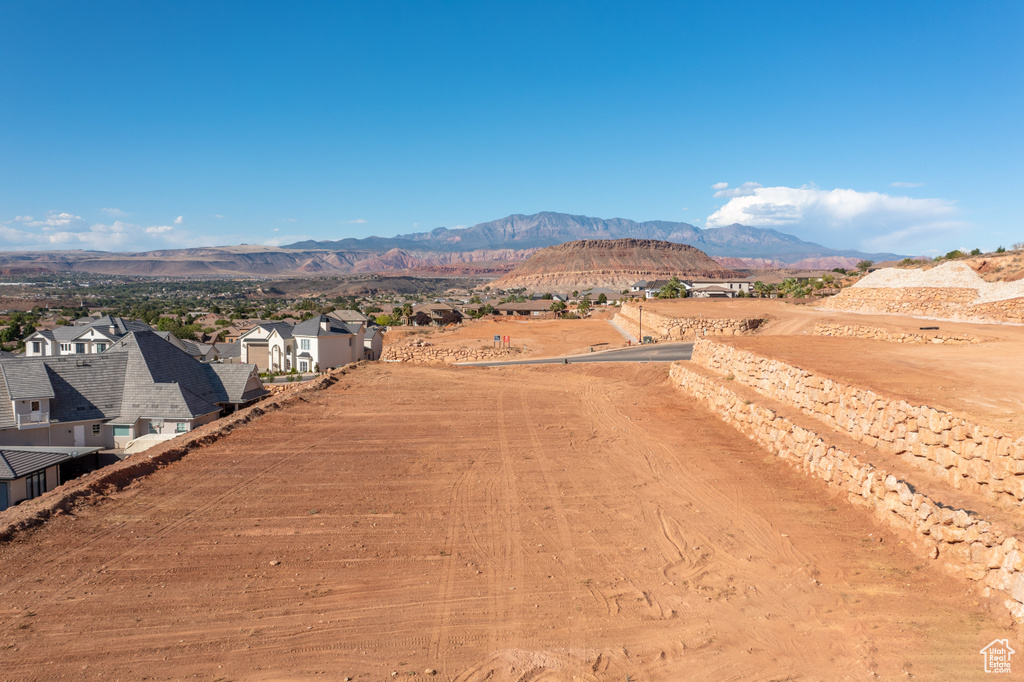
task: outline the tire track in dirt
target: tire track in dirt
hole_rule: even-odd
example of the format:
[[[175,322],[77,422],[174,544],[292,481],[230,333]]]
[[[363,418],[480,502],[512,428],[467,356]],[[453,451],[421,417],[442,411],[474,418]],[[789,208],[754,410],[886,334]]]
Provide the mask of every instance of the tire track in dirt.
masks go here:
[[[276,460],[259,470],[254,474],[200,505],[188,508],[184,515],[162,526],[149,535],[106,561],[98,571],[107,571],[113,566],[120,564],[149,544],[168,535],[191,519],[218,505],[224,500],[241,493],[266,476],[282,468],[296,458],[333,441],[333,436],[328,436],[321,440],[297,451],[290,455]],[[117,581],[116,575],[110,574],[104,579],[97,579],[94,573],[83,573],[76,579],[70,582],[63,588],[51,594],[47,599],[40,601],[41,605],[52,605],[65,598],[68,593],[87,584],[98,586]],[[169,508],[174,500],[193,496],[195,491],[187,490],[171,500],[149,506],[145,512],[145,516],[150,516],[161,508]],[[116,528],[109,532],[95,536],[81,546],[80,550],[111,536]],[[0,629],[0,634],[9,629],[14,623],[9,623],[7,628]],[[226,471],[231,467],[225,466],[220,472]]]

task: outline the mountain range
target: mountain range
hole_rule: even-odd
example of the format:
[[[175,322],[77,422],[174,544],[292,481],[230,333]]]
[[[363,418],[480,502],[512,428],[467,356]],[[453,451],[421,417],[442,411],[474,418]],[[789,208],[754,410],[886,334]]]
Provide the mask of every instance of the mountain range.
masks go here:
[[[725,265],[744,267],[745,259],[752,259],[750,266],[793,265],[807,259],[888,260],[897,256],[889,253],[864,253],[852,250],[836,250],[771,229],[735,224],[718,228],[702,229],[684,222],[658,221],[638,222],[621,218],[605,219],[542,211],[532,215],[516,215],[459,229],[437,228],[427,232],[398,235],[392,238],[374,237],[333,241],[302,241],[283,247],[291,249],[345,251],[402,249],[408,251],[450,252],[483,251],[501,249],[536,249],[582,239],[645,239],[666,241],[694,246],[717,259],[740,259]]]
[[[282,247],[247,245],[164,250],[135,253],[92,251],[34,251],[0,252],[0,275],[40,274],[69,271],[119,275],[174,276],[257,276],[322,275],[403,271],[417,275],[499,275],[505,273],[539,249],[577,240],[650,239],[690,245],[708,254],[726,268],[819,268],[850,267],[863,259],[878,261],[896,258],[896,254],[871,254],[831,249],[775,230],[739,225],[703,230],[687,223],[663,221],[636,222],[624,219],[603,219],[548,212],[531,215],[515,215],[466,228],[450,229],[441,227],[428,232],[332,241],[302,241]]]

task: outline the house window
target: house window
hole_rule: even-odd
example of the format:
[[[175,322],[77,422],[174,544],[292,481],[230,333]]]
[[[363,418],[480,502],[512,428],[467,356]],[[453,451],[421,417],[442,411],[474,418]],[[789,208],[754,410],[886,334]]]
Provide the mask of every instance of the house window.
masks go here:
[[[148,427],[148,433],[150,434],[154,434],[158,433],[158,431],[154,423],[153,422],[149,422]]]
[[[188,431],[188,424],[185,422],[177,422],[175,428],[175,433],[184,433]]]
[[[105,351],[107,348],[107,344],[103,343],[97,343],[96,346],[97,353],[101,353]]]
[[[45,470],[26,476],[26,485],[27,499],[32,499],[41,495],[46,492],[46,481]]]
[[[96,436],[100,435],[101,429],[101,425],[99,424],[95,424],[93,425],[92,426],[92,433],[95,437]]]
[[[61,343],[60,345],[60,349],[62,353],[70,353],[71,349],[71,344],[69,343]]]
[[[299,366],[299,371],[303,372],[307,371],[308,367],[308,363],[304,360],[300,360],[298,364]]]
[[[33,412],[38,412],[40,409],[40,401],[31,401],[30,406],[30,410]]]
[[[8,508],[9,504],[8,484],[5,482],[0,482],[0,512]]]
[[[75,354],[86,354],[86,343],[75,343]]]
[[[34,354],[38,354],[41,353],[41,342],[35,341],[36,342],[32,342],[32,349]]]
[[[308,339],[300,339],[300,350],[302,350],[306,351],[310,350],[310,340]]]
[[[131,426],[125,425],[115,425],[113,428],[115,438],[116,437],[126,437],[131,436]]]

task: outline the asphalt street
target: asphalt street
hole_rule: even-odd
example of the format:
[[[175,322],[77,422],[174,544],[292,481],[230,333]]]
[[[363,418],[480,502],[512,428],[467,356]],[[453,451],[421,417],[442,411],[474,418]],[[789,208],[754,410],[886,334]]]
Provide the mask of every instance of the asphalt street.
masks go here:
[[[570,356],[504,361],[475,362],[471,363],[457,363],[462,366],[489,367],[515,365],[551,364],[571,364],[583,362],[670,362],[690,359],[693,347],[693,343],[662,343]]]

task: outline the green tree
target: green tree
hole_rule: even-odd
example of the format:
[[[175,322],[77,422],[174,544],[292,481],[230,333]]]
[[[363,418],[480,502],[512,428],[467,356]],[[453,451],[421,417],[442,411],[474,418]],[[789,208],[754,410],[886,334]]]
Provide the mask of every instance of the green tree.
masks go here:
[[[874,265],[874,262],[870,260],[862,260],[856,265],[857,269],[865,273],[870,267]]]
[[[585,315],[590,311],[591,303],[589,299],[589,295],[585,295],[579,302],[577,306],[577,310],[581,315]]]
[[[550,307],[551,311],[556,313],[560,313],[565,310],[567,306],[563,301],[559,300],[555,300]]]
[[[674,299],[679,297],[683,288],[681,283],[677,277],[673,276],[669,281],[659,289],[658,296],[660,298]]]
[[[598,303],[603,305],[607,304],[608,298],[606,294],[604,293],[600,293],[597,299]]]

